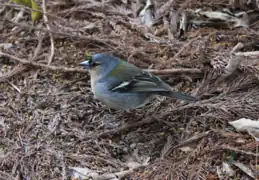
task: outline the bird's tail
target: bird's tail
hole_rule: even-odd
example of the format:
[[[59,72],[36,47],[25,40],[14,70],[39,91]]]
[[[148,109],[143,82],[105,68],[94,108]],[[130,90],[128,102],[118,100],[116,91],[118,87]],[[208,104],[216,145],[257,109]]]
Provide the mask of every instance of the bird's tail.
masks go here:
[[[172,92],[159,92],[159,95],[165,96],[178,99],[188,101],[197,101],[198,99],[198,98],[185,94],[184,93],[171,91]]]

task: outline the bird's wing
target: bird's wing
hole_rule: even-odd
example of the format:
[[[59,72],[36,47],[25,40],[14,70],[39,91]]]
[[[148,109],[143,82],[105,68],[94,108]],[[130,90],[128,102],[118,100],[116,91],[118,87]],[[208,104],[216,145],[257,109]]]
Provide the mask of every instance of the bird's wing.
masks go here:
[[[114,69],[109,75],[109,76],[113,77],[115,74],[118,79],[118,81],[111,87],[110,88],[111,91],[126,92],[160,92],[171,91],[171,87],[167,84],[163,82],[160,78],[150,73],[143,71],[137,67],[133,65],[129,64],[123,61],[120,65],[115,68]]]

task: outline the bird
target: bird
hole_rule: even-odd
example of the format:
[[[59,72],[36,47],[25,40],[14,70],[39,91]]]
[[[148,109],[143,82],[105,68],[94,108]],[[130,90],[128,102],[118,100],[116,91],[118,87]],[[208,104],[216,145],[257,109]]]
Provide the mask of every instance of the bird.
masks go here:
[[[157,76],[153,75],[153,74],[143,70],[136,66],[110,54],[102,52],[86,56],[83,62],[79,63],[82,67],[90,72],[91,89],[93,93],[95,98],[111,109],[117,110],[128,111],[134,109],[140,108],[144,106],[153,100],[158,96],[164,96],[177,99],[189,101],[197,101],[197,98],[183,93],[172,90],[172,87]]]

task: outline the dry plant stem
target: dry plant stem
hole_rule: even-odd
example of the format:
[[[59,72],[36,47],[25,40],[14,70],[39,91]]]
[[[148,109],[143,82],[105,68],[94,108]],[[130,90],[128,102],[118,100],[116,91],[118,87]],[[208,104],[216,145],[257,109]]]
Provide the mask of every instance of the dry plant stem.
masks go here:
[[[54,66],[48,65],[43,64],[26,60],[25,59],[21,59],[17,57],[0,51],[0,55],[4,56],[17,61],[21,63],[22,64],[29,65],[40,68],[44,68],[48,70],[66,72],[75,72],[86,73],[86,71],[82,69],[73,68],[61,67]],[[194,68],[191,69],[187,68],[182,68],[178,69],[166,69],[162,70],[148,69],[144,70],[155,74],[161,74],[159,75],[168,74],[173,74],[184,73],[188,73],[195,74],[202,73],[202,71],[198,69]],[[39,49],[40,45],[37,46],[36,50],[32,59],[36,59],[34,57],[36,57],[35,54],[37,55],[40,48]],[[1,77],[0,78],[0,82],[6,81],[4,80],[7,79],[3,76]],[[40,44],[42,43],[38,43]]]
[[[159,18],[164,12],[168,12],[167,11],[171,6],[172,8],[172,6],[174,2],[174,0],[169,0],[168,2],[163,5],[163,6],[159,8],[157,12],[156,12]]]
[[[199,38],[201,38],[199,36],[191,40],[186,44],[173,56],[172,60],[176,60],[174,59],[178,58],[179,55],[189,46],[195,41]]]
[[[116,179],[120,179],[134,172],[134,170],[144,167],[148,166],[146,165],[148,164],[142,164],[144,165],[140,165],[135,167],[128,170],[123,171],[109,174],[98,175],[90,177],[94,180],[101,180]]]
[[[42,47],[42,42],[44,38],[44,35],[38,39],[38,43],[33,55],[33,56],[30,61],[35,61]]]
[[[232,50],[230,53],[230,59],[226,67],[225,66],[225,71],[223,75],[226,76],[230,76],[238,67],[241,61],[241,57],[235,57],[233,56],[234,52],[235,52],[242,48],[243,46],[244,48],[244,44],[240,43],[238,43]]]
[[[23,18],[25,10],[23,10],[25,9],[21,7],[20,11],[17,15],[17,16],[13,18],[14,22],[19,23],[19,21]]]
[[[1,180],[16,180],[16,178],[11,176],[5,172],[4,171],[0,171],[0,174]]]
[[[97,42],[103,44],[104,44],[108,47],[112,47],[110,48],[117,49],[113,46],[118,44],[113,41],[113,40],[105,38],[101,38],[97,36],[94,37],[90,35],[88,36],[81,35],[71,34],[65,32],[61,32],[52,30],[50,30],[53,34],[67,37],[72,38],[83,40]],[[21,27],[24,28],[31,30],[37,30],[43,32],[47,32],[49,31],[43,28],[36,28],[38,27],[31,26],[27,24],[20,23],[16,23],[12,21],[6,20],[6,21]],[[1,22],[1,18],[0,20]]]
[[[23,65],[20,65],[16,66],[13,70],[9,72],[4,74],[4,75],[0,77],[0,82],[4,82],[12,77],[14,77],[14,76],[23,72],[27,69],[27,67]],[[39,38],[37,47],[36,48],[34,52],[34,54],[30,61],[35,61],[41,49],[42,45],[42,41],[44,37],[44,36],[40,38]]]
[[[51,50],[48,60],[48,65],[50,65],[53,59],[55,51],[54,43],[54,39],[49,25],[48,22],[48,18],[46,14],[47,13],[46,6],[46,0],[42,0],[42,8],[44,13],[43,16],[44,22],[46,25],[50,38],[51,46]]]
[[[241,56],[250,57],[259,57],[259,51],[253,51],[249,52],[241,52],[233,53],[237,56]]]
[[[203,138],[211,134],[212,131],[208,131],[201,133],[196,135],[196,136],[193,137],[188,139],[181,143],[168,149],[168,151],[163,154],[165,155],[161,158],[163,158],[170,154],[174,149],[184,146],[186,146],[186,145],[201,139],[202,138]]]
[[[234,151],[238,153],[247,155],[256,157],[256,154],[254,153],[242,150],[232,147],[224,145],[220,147],[222,147],[222,149],[232,151]]]
[[[145,69],[145,71],[156,74],[160,75],[171,74],[182,74],[184,73],[189,74],[187,73],[192,74],[202,74],[202,70],[195,68],[179,68],[177,69],[164,69],[160,70],[154,69]]]
[[[41,63],[33,62],[23,59],[21,59],[15,56],[5,53],[4,53],[0,51],[0,55],[4,56],[17,61],[21,63],[22,64],[29,65],[39,68],[45,68],[47,70],[57,71],[66,72],[73,72],[86,73],[86,71],[82,69],[75,68],[59,67],[55,66],[47,65]]]
[[[13,77],[23,72],[27,69],[27,67],[22,65],[17,65],[19,66],[14,67],[11,71],[4,74],[0,77],[0,83],[3,82],[4,82]]]
[[[20,94],[21,94],[21,90],[15,85],[11,82],[9,81],[7,81],[8,84]]]
[[[22,8],[26,10],[33,11],[31,10],[42,13],[43,14],[47,14],[47,15],[52,17],[55,18],[59,19],[60,20],[65,20],[61,18],[52,14],[48,13],[44,13],[44,11],[37,9],[33,9],[29,7],[23,5],[17,4],[4,3],[0,3],[0,6],[7,7]]]
[[[143,125],[152,123],[153,122],[157,121],[157,118],[155,117],[151,117],[149,118],[145,118],[145,119],[135,123],[131,124],[126,124],[119,128],[118,129],[106,131],[102,133],[97,135],[98,138],[104,137],[117,135],[123,133],[124,133],[129,130],[133,128],[135,128]]]
[[[244,47],[244,44],[242,43],[237,43],[236,46],[234,46],[230,53],[232,54],[237,51]]]

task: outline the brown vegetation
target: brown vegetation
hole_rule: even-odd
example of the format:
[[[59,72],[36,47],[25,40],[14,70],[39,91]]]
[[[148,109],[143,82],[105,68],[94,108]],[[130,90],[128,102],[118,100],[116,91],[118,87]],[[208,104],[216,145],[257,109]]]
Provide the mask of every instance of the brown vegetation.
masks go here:
[[[63,1],[59,0],[46,1],[36,1],[47,13],[33,26],[30,20],[30,8],[25,8],[25,14],[17,21],[12,20],[22,6],[2,0],[0,6],[0,60],[1,66],[0,91],[0,176],[4,179],[71,179],[71,167],[86,167],[99,174],[95,179],[105,179],[104,174],[120,173],[115,175],[130,179],[218,179],[217,167],[221,167],[222,162],[232,160],[240,162],[255,170],[255,157],[256,143],[248,134],[236,132],[227,122],[242,118],[249,118],[255,120],[259,118],[259,64],[258,57],[259,42],[258,23],[253,23],[247,28],[219,29],[206,27],[189,29],[181,38],[173,38],[169,25],[170,8],[174,7],[180,12],[184,9],[193,9],[206,6],[226,6],[230,2],[217,0],[211,1],[172,1],[160,0],[155,3],[157,22],[151,29],[137,23],[137,15],[146,2],[139,1],[113,0],[104,1],[82,0]],[[90,87],[88,74],[78,66],[86,52],[109,52],[151,72],[158,74],[175,88],[198,97],[200,101],[193,103],[185,103],[171,99],[160,98],[146,107],[128,113],[111,111],[93,98]],[[231,6],[245,10],[251,9],[242,1],[236,1]],[[129,160],[140,163],[136,171],[130,171]],[[236,168],[236,179],[248,178],[246,174]]]

